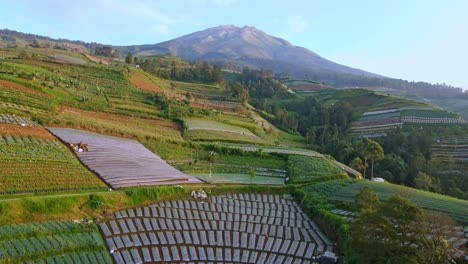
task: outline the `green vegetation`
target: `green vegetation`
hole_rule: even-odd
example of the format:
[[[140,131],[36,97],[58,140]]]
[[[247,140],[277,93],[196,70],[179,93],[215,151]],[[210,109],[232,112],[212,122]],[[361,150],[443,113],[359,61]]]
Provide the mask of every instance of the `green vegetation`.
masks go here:
[[[468,203],[467,201],[447,196],[406,187],[389,183],[382,183],[365,180],[334,180],[311,185],[305,188],[308,191],[321,195],[331,201],[335,201],[352,203],[354,201],[354,197],[362,187],[369,186],[373,188],[381,201],[388,201],[392,194],[397,193],[403,197],[427,210],[443,213],[464,224],[468,223]]]
[[[16,136],[4,135],[0,141],[0,175],[0,193],[5,194],[28,192],[46,192],[70,190],[105,190],[106,186],[102,181],[80,164],[70,151],[64,146],[60,142],[27,136]]]
[[[185,119],[184,122],[187,128],[184,135],[187,139],[209,141],[220,141],[243,142],[247,142],[260,143],[263,141],[250,131],[244,128],[227,124],[222,123],[210,120],[198,119]]]
[[[292,179],[291,179],[293,183],[299,183],[319,181],[334,179],[339,179],[348,178],[347,174],[338,167],[333,163],[324,157],[311,157],[307,156],[291,155],[288,159],[291,164],[292,172]]]
[[[113,263],[106,249],[103,241],[95,224],[76,223],[71,221],[49,221],[47,222],[36,222],[28,224],[8,225],[0,226],[0,262],[11,263],[27,262],[42,263],[71,263],[75,261],[83,263]]]
[[[192,174],[196,177],[202,180],[211,184],[257,184],[276,185],[280,185],[284,184],[284,178],[278,177],[261,176],[257,175],[254,177],[248,173],[244,174],[226,173],[214,173],[212,174]]]

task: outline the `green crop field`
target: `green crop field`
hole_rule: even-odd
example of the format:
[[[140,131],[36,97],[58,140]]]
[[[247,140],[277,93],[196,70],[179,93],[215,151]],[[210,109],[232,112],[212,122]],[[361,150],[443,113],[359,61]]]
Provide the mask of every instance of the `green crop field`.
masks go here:
[[[245,184],[280,185],[284,184],[284,179],[279,177],[256,176],[256,177],[252,179],[249,174],[221,173],[212,173],[211,176],[208,174],[194,174],[192,175],[206,182],[213,184]]]
[[[321,179],[340,178],[347,178],[346,173],[332,162],[325,157],[317,157],[294,155],[289,156],[289,160],[292,164],[293,171],[292,182],[299,183],[311,181],[316,181]]]
[[[189,118],[184,120],[187,127],[187,129],[184,134],[186,138],[194,140],[202,140],[223,141],[240,142],[244,142],[261,143],[262,141],[260,138],[247,129],[242,127],[231,125],[210,120]]]
[[[362,187],[367,186],[372,187],[379,197],[380,201],[386,201],[394,193],[398,193],[403,197],[427,210],[436,211],[450,216],[462,224],[468,224],[468,201],[434,193],[424,191],[402,186],[389,183],[382,183],[365,180],[336,180],[316,184],[305,187],[305,190],[318,193],[326,197],[331,201],[348,202],[353,202],[357,193],[359,192]]]
[[[0,226],[0,263],[19,263],[23,262],[30,263],[113,263],[106,249],[103,241],[95,224],[87,224],[75,223],[71,221],[49,221],[47,222],[37,222],[25,224],[9,225]]]
[[[105,190],[106,186],[103,182],[79,163],[79,162],[67,148],[58,141],[49,140],[27,136],[4,135],[0,137],[0,180],[0,194],[10,194],[28,192],[44,192],[69,190],[98,189]]]

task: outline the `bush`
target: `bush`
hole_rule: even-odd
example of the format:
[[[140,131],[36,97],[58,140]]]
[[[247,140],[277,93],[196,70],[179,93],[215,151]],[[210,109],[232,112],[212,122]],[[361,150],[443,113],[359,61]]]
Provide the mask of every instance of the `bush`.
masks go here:
[[[87,206],[92,209],[97,209],[101,208],[101,207],[104,203],[104,198],[102,196],[94,194],[90,194],[88,202],[87,201]]]

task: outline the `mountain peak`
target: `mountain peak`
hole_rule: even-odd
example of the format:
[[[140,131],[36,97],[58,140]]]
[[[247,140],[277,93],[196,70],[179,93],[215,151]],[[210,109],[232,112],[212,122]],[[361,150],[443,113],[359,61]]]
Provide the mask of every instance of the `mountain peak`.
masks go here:
[[[247,25],[240,27],[233,25],[221,25],[214,27],[196,32],[168,41],[157,44],[152,46],[155,52],[161,52],[162,50],[189,60],[194,60],[201,59],[213,62],[231,62],[241,67],[246,66],[257,68],[269,68],[277,72],[287,72],[292,73],[300,71],[301,79],[315,71],[321,71],[338,72],[350,74],[378,77],[378,75],[355,69],[326,60],[315,53],[305,48],[295,46],[283,39],[272,36],[252,26]],[[136,50],[144,51],[135,46],[130,51]],[[130,50],[122,50],[123,54]],[[144,47],[146,51],[149,47]]]

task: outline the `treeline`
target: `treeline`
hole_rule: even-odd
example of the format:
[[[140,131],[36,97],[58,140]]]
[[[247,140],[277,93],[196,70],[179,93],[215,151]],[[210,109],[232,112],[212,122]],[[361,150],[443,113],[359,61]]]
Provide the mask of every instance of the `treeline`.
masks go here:
[[[417,82],[391,78],[385,78],[371,77],[328,71],[319,71],[313,72],[302,76],[313,80],[323,82],[329,85],[337,87],[384,87],[407,91],[410,93],[427,98],[433,99],[452,98],[463,94],[463,89],[444,84],[433,84],[425,82]]]

